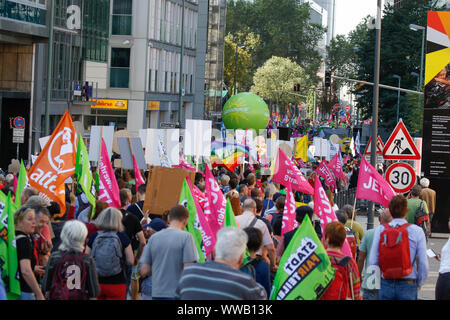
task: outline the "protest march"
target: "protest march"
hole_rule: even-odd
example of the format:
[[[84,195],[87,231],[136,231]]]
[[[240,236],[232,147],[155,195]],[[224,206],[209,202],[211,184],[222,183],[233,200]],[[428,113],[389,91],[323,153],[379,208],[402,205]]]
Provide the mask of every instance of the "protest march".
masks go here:
[[[249,129],[215,133],[209,120],[187,120],[185,132],[178,129],[147,129],[132,137],[114,137],[108,127],[100,127],[87,138],[76,132],[70,114],[67,110],[33,162],[17,158],[18,167],[2,175],[0,198],[0,300],[339,300],[415,300],[429,273],[427,246],[430,236],[430,216],[426,198],[427,180],[423,178],[407,192],[397,192],[387,180],[383,166],[373,167],[360,152],[352,136],[346,148],[325,138],[307,133],[290,140],[280,140],[276,129],[262,133]],[[441,268],[436,291],[436,300],[448,299],[450,294],[449,268],[450,246],[448,242],[439,254]],[[365,231],[356,220],[360,203],[374,202],[378,227]],[[345,203],[337,202],[338,192],[353,194]]]

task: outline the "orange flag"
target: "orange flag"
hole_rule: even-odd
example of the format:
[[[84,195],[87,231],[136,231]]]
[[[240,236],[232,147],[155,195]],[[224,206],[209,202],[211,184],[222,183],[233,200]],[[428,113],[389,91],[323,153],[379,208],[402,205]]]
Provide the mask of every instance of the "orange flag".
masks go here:
[[[67,110],[58,124],[56,128],[35,162],[28,173],[28,177],[30,185],[38,190],[40,196],[50,202],[54,201],[60,205],[61,211],[61,216],[65,214],[66,209],[65,198],[65,183],[66,179],[73,175],[75,170],[76,155],[77,137],[69,111]]]

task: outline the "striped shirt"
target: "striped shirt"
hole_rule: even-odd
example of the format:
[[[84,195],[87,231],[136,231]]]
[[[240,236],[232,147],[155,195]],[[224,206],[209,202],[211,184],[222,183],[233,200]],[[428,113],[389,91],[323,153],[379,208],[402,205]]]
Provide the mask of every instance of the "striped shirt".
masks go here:
[[[176,298],[183,300],[264,300],[267,298],[264,288],[259,285],[248,275],[230,266],[213,261],[209,261],[204,263],[198,263],[186,266],[183,271],[176,292]]]
[[[360,293],[361,284],[361,280],[358,269],[357,265],[354,259],[352,258],[345,268],[346,268],[350,279],[350,276],[353,284],[353,291],[354,299],[352,300],[362,300],[361,291]],[[346,257],[343,253],[337,252],[338,251],[327,250],[327,252],[331,262],[334,264],[338,264],[342,259]],[[350,293],[349,297],[351,297],[351,290]]]

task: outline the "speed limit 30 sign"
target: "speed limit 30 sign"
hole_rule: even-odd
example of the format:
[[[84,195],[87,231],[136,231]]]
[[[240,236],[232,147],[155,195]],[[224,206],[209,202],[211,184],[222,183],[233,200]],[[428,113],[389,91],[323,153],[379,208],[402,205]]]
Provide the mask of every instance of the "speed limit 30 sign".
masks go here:
[[[416,181],[416,177],[414,169],[409,165],[405,163],[400,163],[400,162],[392,165],[387,169],[386,174],[386,179],[394,190],[399,193],[406,193],[415,185]]]

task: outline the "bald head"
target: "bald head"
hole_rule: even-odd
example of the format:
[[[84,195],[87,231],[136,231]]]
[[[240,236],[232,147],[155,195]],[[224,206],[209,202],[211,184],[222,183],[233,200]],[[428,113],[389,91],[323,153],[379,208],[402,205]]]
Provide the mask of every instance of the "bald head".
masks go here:
[[[254,212],[256,215],[256,202],[252,199],[246,199],[243,204],[243,208],[242,208],[244,212],[247,211]]]

